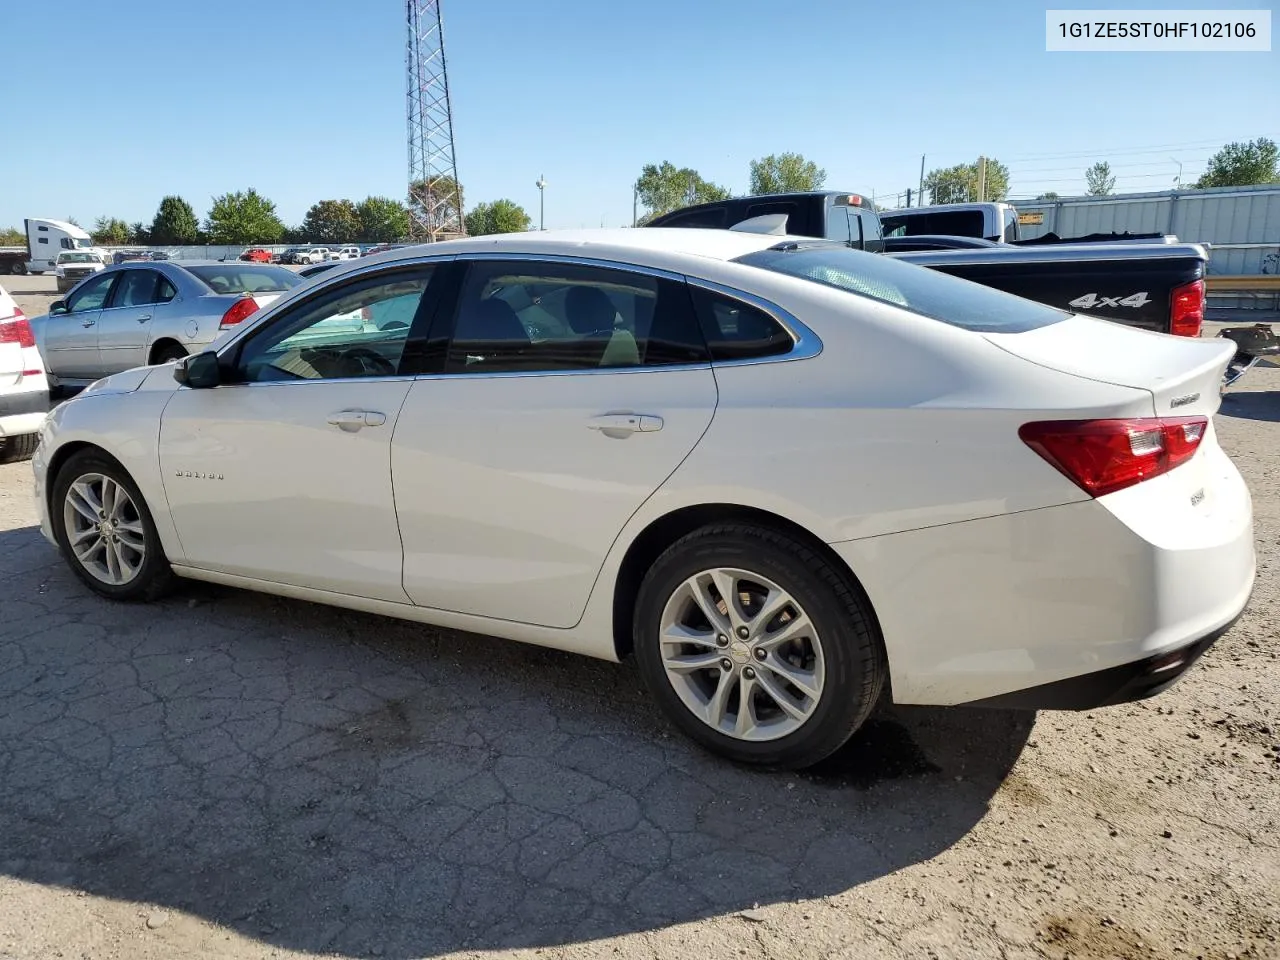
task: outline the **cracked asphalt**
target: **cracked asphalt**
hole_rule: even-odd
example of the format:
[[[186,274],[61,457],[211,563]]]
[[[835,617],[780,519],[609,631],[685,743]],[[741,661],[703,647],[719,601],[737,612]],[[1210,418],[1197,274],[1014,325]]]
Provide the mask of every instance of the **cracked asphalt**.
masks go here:
[[[439,956],[869,958],[974,957],[1280,957],[1280,598],[1280,368],[1257,369],[1225,404],[1217,429],[1254,489],[1260,570],[1249,613],[1178,687],[1151,701],[1080,714],[902,708],[882,710],[839,758],[806,775],[751,772],[709,757],[667,729],[640,690],[634,668],[297,602],[194,584],[157,605],[115,605],[88,594],[37,532],[29,464],[0,465],[0,958],[435,957]]]

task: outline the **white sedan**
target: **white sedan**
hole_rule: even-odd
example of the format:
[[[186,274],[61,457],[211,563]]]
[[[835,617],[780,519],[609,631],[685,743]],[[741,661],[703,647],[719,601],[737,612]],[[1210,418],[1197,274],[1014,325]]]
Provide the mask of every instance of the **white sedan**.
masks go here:
[[[819,241],[712,230],[657,229],[486,237],[396,250],[341,266],[292,291],[239,325],[214,351],[109,377],[54,410],[34,459],[45,534],[88,588],[119,601],[156,598],[177,575],[499,636],[613,660],[633,655],[659,707],[691,738],[738,761],[803,768],[828,756],[849,739],[883,693],[897,703],[1086,708],[1147,696],[1171,684],[1244,609],[1255,577],[1251,496],[1216,440],[1211,419],[1232,344],[1163,336],[1064,313],[913,265]]]

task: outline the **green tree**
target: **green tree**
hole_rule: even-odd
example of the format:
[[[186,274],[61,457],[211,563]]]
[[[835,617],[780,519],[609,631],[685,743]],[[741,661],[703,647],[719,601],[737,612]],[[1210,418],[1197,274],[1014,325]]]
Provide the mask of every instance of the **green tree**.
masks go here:
[[[407,207],[412,216],[411,230],[425,228],[426,232],[432,233],[450,228],[456,218],[460,223],[464,200],[463,186],[451,177],[440,177],[428,184],[426,180],[416,181],[410,185]]]
[[[310,238],[316,241],[332,243],[350,242],[360,234],[361,222],[355,205],[349,199],[323,200],[313,205],[306,214],[301,229]]]
[[[1093,196],[1104,196],[1112,194],[1115,186],[1116,178],[1112,173],[1108,161],[1098,161],[1085,171],[1085,176],[1087,188],[1087,194]]]
[[[1229,143],[1210,158],[1206,171],[1194,184],[1198,188],[1250,185],[1280,181],[1280,156],[1275,142],[1265,137],[1261,137],[1254,141]]]
[[[704,179],[698,172],[690,168],[677,168],[668,160],[659,165],[649,164],[644,166],[636,184],[639,202],[644,206],[647,212],[641,219],[642,224],[653,218],[684,206],[728,198],[730,194],[727,189]]]
[[[275,212],[275,204],[251,188],[246,191],[228,193],[214,198],[205,226],[210,242],[218,244],[276,243],[284,232],[284,226]]]
[[[192,206],[180,196],[171,195],[162,198],[149,231],[151,243],[165,245],[195,244],[199,236],[199,224]]]
[[[982,196],[981,158],[977,161],[929,171],[924,181],[924,188],[929,191],[932,204],[941,204],[979,201]],[[986,158],[985,200],[990,201],[999,201],[1004,199],[1008,192],[1009,174],[1008,168],[997,160]]]
[[[389,243],[405,239],[409,236],[409,214],[404,204],[391,198],[372,196],[368,196],[355,207],[360,225],[359,235],[362,240],[379,243]]]
[[[25,234],[13,227],[0,229],[0,246],[26,246],[27,238]]]
[[[112,217],[101,216],[96,219],[93,229],[89,232],[94,244],[105,245],[123,246],[131,243],[131,229],[128,223],[120,219]]]
[[[750,194],[755,195],[819,190],[826,181],[826,171],[797,153],[788,152],[750,161]]]
[[[466,215],[465,223],[468,236],[477,236],[525,231],[529,229],[531,222],[529,214],[519,205],[508,199],[500,199],[490,203],[479,203]]]
[[[141,221],[130,224],[129,228],[130,234],[129,244],[147,244],[151,241],[148,229]]]
[[[1055,201],[1059,199],[1059,194],[1053,191],[1049,191],[1039,195],[1038,200],[1047,201]]]

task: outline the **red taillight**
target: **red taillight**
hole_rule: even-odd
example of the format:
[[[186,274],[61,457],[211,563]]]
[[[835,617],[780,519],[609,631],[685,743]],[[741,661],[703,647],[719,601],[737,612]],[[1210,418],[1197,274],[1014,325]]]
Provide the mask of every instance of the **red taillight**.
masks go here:
[[[13,317],[0,323],[0,343],[16,343],[21,347],[28,348],[37,346],[28,320],[20,309],[16,309]]]
[[[1175,335],[1199,338],[1204,317],[1205,295],[1204,280],[1197,280],[1177,287],[1171,293],[1170,321],[1170,332]]]
[[[1120,490],[1169,471],[1192,457],[1203,437],[1207,426],[1207,418],[1202,416],[1073,421],[1050,421],[1025,424],[1019,430],[1019,437],[1048,462],[1092,496],[1098,497]]]
[[[220,329],[225,329],[240,323],[257,311],[258,305],[252,297],[243,297],[230,307],[224,314],[220,323]]]

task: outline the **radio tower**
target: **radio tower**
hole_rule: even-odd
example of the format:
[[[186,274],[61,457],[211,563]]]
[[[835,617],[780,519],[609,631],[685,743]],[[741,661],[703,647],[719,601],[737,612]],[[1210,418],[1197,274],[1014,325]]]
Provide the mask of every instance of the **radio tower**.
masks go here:
[[[408,34],[406,53],[407,77],[407,105],[410,230],[411,238],[420,242],[433,242],[465,236],[461,191],[457,178],[451,107],[444,49],[440,0],[406,0]]]

